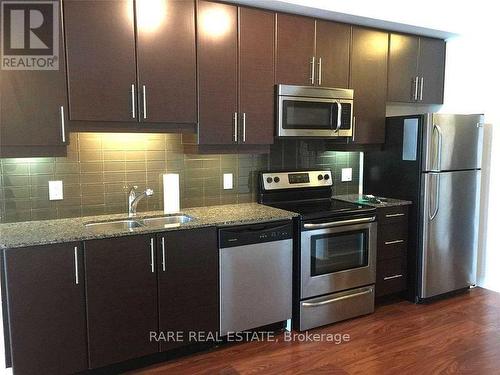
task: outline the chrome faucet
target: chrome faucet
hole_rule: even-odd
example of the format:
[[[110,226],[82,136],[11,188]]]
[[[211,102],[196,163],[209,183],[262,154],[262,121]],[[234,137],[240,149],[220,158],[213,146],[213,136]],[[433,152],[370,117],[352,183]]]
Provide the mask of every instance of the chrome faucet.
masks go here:
[[[131,217],[136,216],[136,213],[137,205],[142,198],[152,196],[155,192],[151,189],[147,188],[145,191],[138,195],[135,193],[137,193],[136,189],[138,189],[138,186],[134,186],[130,189],[128,197],[128,216]]]

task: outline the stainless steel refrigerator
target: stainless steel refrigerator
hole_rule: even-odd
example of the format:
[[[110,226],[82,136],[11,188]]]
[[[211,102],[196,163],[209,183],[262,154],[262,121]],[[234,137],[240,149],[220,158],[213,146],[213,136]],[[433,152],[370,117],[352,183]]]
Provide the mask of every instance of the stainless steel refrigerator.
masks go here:
[[[478,228],[481,163],[483,132],[483,115],[425,114],[386,118],[386,142],[381,151],[367,152],[365,156],[364,177],[364,193],[411,200],[413,204],[410,210],[409,224],[408,261],[409,299],[419,302],[465,289],[475,283]]]

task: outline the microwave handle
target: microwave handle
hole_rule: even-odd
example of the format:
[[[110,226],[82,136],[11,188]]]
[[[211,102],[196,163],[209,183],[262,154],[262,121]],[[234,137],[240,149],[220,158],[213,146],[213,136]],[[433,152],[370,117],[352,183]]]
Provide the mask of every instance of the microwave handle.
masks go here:
[[[335,101],[335,103],[337,106],[337,125],[335,130],[333,131],[336,133],[338,132],[342,124],[341,125],[342,115],[342,106],[340,102],[339,101]],[[332,129],[333,127],[333,121],[332,123]],[[332,117],[331,115],[331,119],[332,121]]]

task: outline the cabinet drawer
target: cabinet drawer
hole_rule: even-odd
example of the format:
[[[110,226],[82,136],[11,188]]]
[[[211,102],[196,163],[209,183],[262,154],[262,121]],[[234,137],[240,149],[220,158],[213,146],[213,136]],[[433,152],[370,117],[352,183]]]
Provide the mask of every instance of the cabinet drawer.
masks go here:
[[[397,223],[388,225],[378,225],[377,256],[377,260],[382,260],[405,256],[406,254],[407,248],[408,230],[406,222]]]
[[[381,208],[377,209],[378,223],[382,225],[390,223],[400,222],[404,221],[407,222],[408,218],[408,206],[395,206],[393,207]]]
[[[382,260],[377,263],[377,271],[376,296],[378,297],[402,291],[406,289],[407,267],[405,257],[400,257],[387,260]]]

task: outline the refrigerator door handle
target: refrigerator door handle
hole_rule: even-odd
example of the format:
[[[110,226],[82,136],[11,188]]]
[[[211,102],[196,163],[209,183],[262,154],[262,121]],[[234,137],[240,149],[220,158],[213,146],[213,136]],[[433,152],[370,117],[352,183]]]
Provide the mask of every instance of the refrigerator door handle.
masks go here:
[[[436,176],[437,180],[436,185],[436,189],[434,195],[435,199],[434,200],[435,207],[433,213],[432,211],[432,215],[429,207],[429,221],[433,221],[436,216],[437,216],[439,210],[440,192],[439,194],[440,188],[440,174],[431,172],[430,175]]]
[[[433,126],[433,131],[436,130],[438,134],[438,141],[436,153],[436,157],[433,159],[437,161],[437,167],[433,170],[437,171],[441,171],[442,150],[442,146],[443,134],[441,129],[439,125],[435,124]]]

